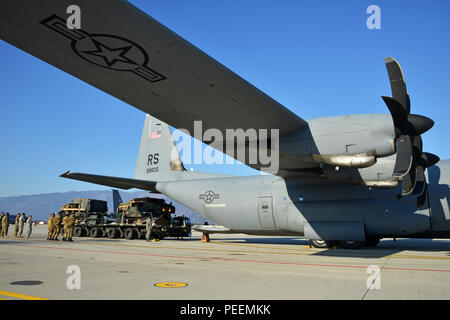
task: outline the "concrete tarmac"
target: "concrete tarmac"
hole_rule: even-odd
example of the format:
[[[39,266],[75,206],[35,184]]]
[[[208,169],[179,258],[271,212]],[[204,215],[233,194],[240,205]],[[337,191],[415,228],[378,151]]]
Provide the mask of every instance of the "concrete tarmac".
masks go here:
[[[184,240],[166,239],[156,242],[142,240],[74,238],[74,242],[46,241],[46,226],[35,226],[31,239],[0,238],[0,299],[162,299],[166,300],[185,299],[271,299],[450,299],[450,240],[400,239],[396,241],[389,239],[382,240],[377,248],[354,250],[309,248],[306,239],[288,237],[267,237],[242,235],[211,235],[211,243],[201,243],[201,234],[194,232],[192,237]],[[77,283],[74,279],[78,273],[67,273],[69,266],[79,267],[80,289],[71,288]],[[171,282],[164,287],[158,287],[154,284]],[[170,283],[188,284],[182,288]]]

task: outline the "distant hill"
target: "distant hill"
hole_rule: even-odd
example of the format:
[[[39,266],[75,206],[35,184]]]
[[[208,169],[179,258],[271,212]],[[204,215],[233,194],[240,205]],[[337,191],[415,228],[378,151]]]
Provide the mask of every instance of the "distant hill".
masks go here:
[[[47,220],[49,216],[52,212],[57,212],[63,204],[69,203],[72,199],[83,198],[95,199],[107,201],[109,212],[113,212],[112,191],[94,191],[74,191],[62,193],[54,193],[5,197],[0,197],[0,211],[7,212],[14,215],[18,213],[26,212],[27,217],[30,213],[33,217],[33,220]],[[171,203],[176,207],[176,215],[179,216],[183,215],[189,217],[193,223],[202,223],[208,220],[198,214],[175,201],[161,194],[151,194],[145,191],[129,192],[119,191],[121,196],[122,200],[126,202],[133,198],[146,197],[162,198]]]

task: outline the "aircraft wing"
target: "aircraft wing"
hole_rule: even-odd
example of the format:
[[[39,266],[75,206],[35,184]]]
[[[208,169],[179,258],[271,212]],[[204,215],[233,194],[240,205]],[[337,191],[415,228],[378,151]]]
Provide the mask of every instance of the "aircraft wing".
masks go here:
[[[194,120],[203,120],[203,131],[212,127],[221,130],[238,128],[279,129],[281,136],[300,130],[307,123],[273,99],[155,20],[126,1],[118,0],[35,0],[22,1],[1,0],[0,5],[0,38],[25,51],[163,121],[176,128],[184,128],[194,133]],[[68,29],[65,23],[70,15],[65,12],[70,5],[77,5],[81,10],[81,29]]]
[[[123,189],[127,190],[132,188],[136,188],[150,191],[156,193],[161,193],[156,190],[156,182],[144,180],[115,177],[99,175],[88,174],[80,173],[72,173],[68,171],[63,174],[59,176],[61,177],[81,181],[107,186],[115,188]]]

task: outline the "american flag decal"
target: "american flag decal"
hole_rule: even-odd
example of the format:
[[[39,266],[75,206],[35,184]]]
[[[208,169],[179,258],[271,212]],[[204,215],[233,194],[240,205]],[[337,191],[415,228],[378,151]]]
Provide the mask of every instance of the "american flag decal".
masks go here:
[[[152,131],[150,137],[150,139],[157,139],[161,137],[161,131]]]

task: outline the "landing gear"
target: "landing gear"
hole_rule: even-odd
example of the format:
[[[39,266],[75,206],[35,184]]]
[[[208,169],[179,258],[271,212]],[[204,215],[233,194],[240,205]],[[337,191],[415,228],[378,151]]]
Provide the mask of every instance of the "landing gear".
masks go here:
[[[379,243],[380,239],[378,238],[369,238],[369,236],[366,240],[364,245],[367,247],[376,247]]]
[[[368,237],[365,241],[349,241],[351,240],[344,241],[322,240],[309,240],[311,245],[316,248],[330,248],[337,247],[345,249],[359,249],[365,247],[375,247],[379,244],[380,238],[372,238]]]
[[[354,241],[340,241],[339,244],[342,248],[347,249],[359,249],[363,247],[365,243],[366,242]]]
[[[325,240],[309,240],[311,245],[316,248],[330,248],[334,247],[336,243],[335,241]]]

